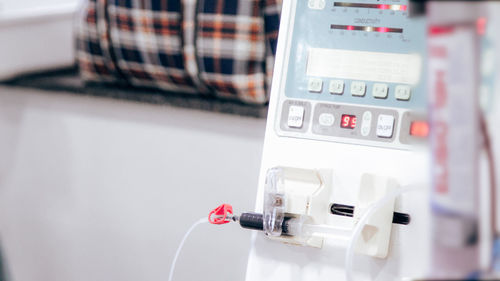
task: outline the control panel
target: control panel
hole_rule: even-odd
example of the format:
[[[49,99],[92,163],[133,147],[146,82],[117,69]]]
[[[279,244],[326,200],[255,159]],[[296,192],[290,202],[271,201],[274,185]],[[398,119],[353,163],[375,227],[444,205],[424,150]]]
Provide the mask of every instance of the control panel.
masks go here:
[[[427,29],[425,18],[410,17],[411,9],[407,0],[284,0],[277,49],[255,211],[268,219],[266,236],[253,239],[246,277],[246,281],[295,280],[313,281],[346,280],[348,253],[355,252],[363,256],[358,256],[353,270],[357,280],[395,280],[401,277],[421,277],[422,272],[426,272],[429,262],[427,254],[430,237],[427,215],[429,210],[427,190],[429,179],[429,156],[427,112],[427,54]],[[363,226],[360,219],[375,202],[409,187],[419,190],[390,200]],[[302,223],[302,232],[276,236],[276,226],[283,226],[286,220]],[[411,223],[401,226],[393,226],[393,212],[411,215]],[[353,235],[354,227],[363,227],[358,240]],[[353,206],[353,218],[346,217],[346,206]],[[341,206],[342,212],[336,212],[335,206]],[[285,226],[286,231],[296,228]],[[306,247],[289,247],[297,244]]]
[[[424,140],[428,133],[428,126],[425,119],[426,100],[423,70],[425,66],[425,23],[423,19],[410,18],[408,14],[408,2],[403,0],[370,1],[364,0],[344,1],[324,0],[297,1],[293,8],[289,23],[294,32],[288,38],[286,60],[283,67],[276,132],[281,136],[348,143],[402,149],[408,149]]]

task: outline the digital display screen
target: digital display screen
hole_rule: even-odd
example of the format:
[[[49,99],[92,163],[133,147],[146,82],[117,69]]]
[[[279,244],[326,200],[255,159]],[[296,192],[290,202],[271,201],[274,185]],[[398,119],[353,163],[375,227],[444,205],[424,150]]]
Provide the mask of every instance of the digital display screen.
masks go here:
[[[341,118],[341,125],[340,123],[341,128],[352,129],[354,129],[356,126],[357,121],[357,117],[354,115],[343,114]]]
[[[422,65],[422,60],[419,54],[410,54],[388,53],[346,50],[318,48],[310,48],[308,52],[308,57],[306,71],[306,75],[310,77],[322,77],[339,79],[358,80],[415,85],[419,82]],[[378,31],[388,31],[383,28]]]

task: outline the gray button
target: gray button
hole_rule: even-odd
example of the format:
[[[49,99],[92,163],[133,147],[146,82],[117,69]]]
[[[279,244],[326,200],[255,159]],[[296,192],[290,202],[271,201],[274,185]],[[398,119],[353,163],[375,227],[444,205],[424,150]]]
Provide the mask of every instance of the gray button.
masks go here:
[[[365,96],[366,90],[366,83],[364,82],[356,81],[351,83],[351,93],[353,96],[357,96],[361,97]]]
[[[328,127],[333,125],[335,120],[335,118],[333,114],[327,113],[321,113],[319,117],[319,124],[322,126]]]
[[[411,96],[411,87],[407,85],[397,85],[395,91],[395,95],[396,99],[406,101],[410,100]]]

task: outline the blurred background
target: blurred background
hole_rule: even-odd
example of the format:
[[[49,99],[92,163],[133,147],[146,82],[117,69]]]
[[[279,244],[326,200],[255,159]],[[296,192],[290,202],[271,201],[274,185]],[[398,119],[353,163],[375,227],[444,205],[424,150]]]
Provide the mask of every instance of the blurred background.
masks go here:
[[[250,102],[234,91],[237,98],[217,98],[217,88],[212,86],[208,94],[196,95],[197,89],[163,91],[154,85],[147,88],[136,88],[132,85],[141,74],[129,72],[121,85],[91,85],[80,78],[75,62],[77,51],[84,57],[88,49],[76,49],[77,35],[84,31],[92,37],[92,28],[99,29],[88,20],[95,11],[83,0],[0,0],[0,143],[0,281],[48,280],[166,280],[174,253],[186,229],[195,221],[223,202],[231,203],[241,211],[253,209],[264,135],[267,96]],[[176,280],[244,280],[251,233],[230,225],[224,230],[203,225],[189,239],[180,257],[176,273]],[[142,1],[107,1],[112,4],[142,11],[147,10]],[[123,63],[112,56],[105,64],[112,68]],[[265,46],[257,63],[264,65],[267,54]],[[241,41],[237,48],[256,52]],[[255,17],[255,23],[264,26],[264,17]],[[120,8],[115,8],[96,15],[103,16]],[[149,32],[158,37],[165,30]],[[151,1],[155,4],[177,1]],[[241,5],[238,14],[248,10]],[[178,41],[166,38],[165,44]],[[122,61],[133,60],[123,55]]]

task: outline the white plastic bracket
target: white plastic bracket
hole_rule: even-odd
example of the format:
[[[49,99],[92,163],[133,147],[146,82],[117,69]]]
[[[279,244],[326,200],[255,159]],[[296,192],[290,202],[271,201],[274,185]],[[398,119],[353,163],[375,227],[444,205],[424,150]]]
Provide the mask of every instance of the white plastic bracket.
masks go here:
[[[374,213],[367,222],[362,231],[355,249],[357,253],[380,258],[386,258],[388,254],[391,235],[392,224],[395,199],[388,202]],[[354,216],[355,222],[358,222],[370,206],[394,191],[400,186],[394,179],[385,177],[378,176],[371,174],[364,174],[361,179],[358,196],[358,201],[355,207]]]

